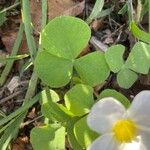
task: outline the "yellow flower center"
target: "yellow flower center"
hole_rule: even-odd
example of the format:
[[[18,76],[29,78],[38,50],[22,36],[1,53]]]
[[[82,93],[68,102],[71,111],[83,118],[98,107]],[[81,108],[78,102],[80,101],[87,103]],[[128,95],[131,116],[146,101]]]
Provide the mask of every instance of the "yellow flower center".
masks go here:
[[[133,121],[129,120],[118,120],[114,125],[112,129],[114,133],[115,137],[118,141],[122,143],[125,142],[131,142],[131,140],[133,140],[135,138],[137,130],[136,125]]]

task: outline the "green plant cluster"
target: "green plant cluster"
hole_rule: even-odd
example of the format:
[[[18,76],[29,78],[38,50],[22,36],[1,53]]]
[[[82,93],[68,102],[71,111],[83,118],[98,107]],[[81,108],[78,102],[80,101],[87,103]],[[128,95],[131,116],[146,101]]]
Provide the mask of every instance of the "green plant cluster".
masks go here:
[[[48,123],[44,126],[33,128],[31,132],[31,141],[32,145],[35,150],[47,149],[51,150],[52,149],[64,150],[65,148],[65,142],[67,138],[71,146],[74,150],[80,150],[85,149],[100,135],[88,128],[86,121],[87,115],[89,112],[94,103],[93,90],[91,86],[83,84],[77,84],[68,91],[64,96],[64,105],[60,103],[59,104],[60,99],[58,95],[55,91],[47,89],[46,91],[42,93],[41,102],[41,110],[44,117],[48,119]],[[106,97],[113,97],[117,99],[127,108],[129,107],[130,103],[128,99],[123,95],[116,91],[111,89],[106,89],[100,94],[98,99],[100,99]]]
[[[79,56],[80,53],[87,45],[91,35],[91,32],[89,27],[84,21],[77,18],[65,16],[66,17],[58,17],[51,21],[50,21],[41,34],[41,44],[43,49],[38,55],[35,61],[35,70],[39,78],[47,85],[51,87],[56,88],[64,86],[69,83],[72,79],[74,72],[76,72],[80,78],[82,83],[88,84],[93,87],[103,82],[107,79],[111,72],[116,73],[117,75],[117,80],[120,87],[126,88],[130,88],[137,79],[138,77],[138,73],[143,74],[148,74],[150,66],[149,62],[150,58],[150,47],[148,44],[141,42],[137,42],[132,49],[126,61],[122,58],[125,51],[125,47],[119,44],[111,46],[105,53],[98,51],[93,52],[87,55],[80,57]]]
[[[11,56],[0,58],[1,62],[6,63],[6,65],[0,77],[0,85],[4,85],[5,82],[15,60],[26,58],[28,55],[17,55],[24,32],[26,36],[29,50],[29,54],[31,56],[21,69],[21,74],[27,70],[34,62],[35,69],[31,77],[24,101],[22,106],[12,113],[7,116],[2,112],[0,110],[0,149],[6,150],[12,139],[16,137],[20,125],[26,115],[29,108],[41,99],[41,106],[42,114],[44,117],[44,126],[33,129],[31,133],[31,142],[34,150],[63,150],[70,144],[73,149],[76,150],[86,149],[98,135],[89,129],[86,123],[86,116],[94,103],[93,92],[93,87],[106,81],[112,71],[116,75],[118,84],[124,88],[128,88],[132,86],[137,79],[139,74],[148,74],[150,65],[150,49],[148,44],[150,44],[150,34],[145,32],[138,28],[133,18],[132,1],[126,1],[124,7],[117,13],[123,15],[127,12],[129,20],[131,32],[136,38],[144,42],[137,42],[131,50],[129,56],[126,60],[122,58],[126,48],[122,45],[115,45],[109,48],[106,53],[96,51],[84,56],[80,56],[81,51],[86,47],[91,35],[91,31],[88,25],[83,21],[77,18],[71,17],[58,17],[53,20],[45,27],[47,20],[47,0],[42,0],[42,19],[41,24],[44,29],[40,37],[39,48],[37,48],[33,35],[33,29],[30,11],[29,0],[23,0],[20,2],[15,1],[14,5],[11,6],[0,11],[0,26],[4,25],[4,24],[7,19],[7,12],[21,4],[23,21],[20,26],[19,31],[12,50]],[[71,88],[64,96],[64,105],[58,95],[55,91],[47,89],[40,92],[34,96],[38,79],[38,77],[47,85],[51,88],[59,88],[68,84],[72,86],[75,83],[80,83]],[[114,6],[103,10],[104,0],[97,0],[91,14],[86,20],[89,24],[94,19],[109,15],[114,10]],[[113,97],[120,101],[127,109],[130,104],[129,100],[122,94],[112,89],[106,89],[100,93],[98,99],[106,97]],[[148,0],[137,0],[137,12],[135,20],[138,24],[143,17],[148,12],[150,17],[150,4]]]
[[[138,74],[148,74],[150,66],[150,48],[148,44],[141,42],[137,42],[132,49],[126,61],[123,58],[125,47],[119,44],[112,46],[104,53],[97,51],[91,53],[81,57],[80,56],[81,51],[87,46],[91,33],[89,26],[82,20],[78,18],[67,16],[61,16],[63,17],[58,17],[49,22],[41,34],[40,41],[42,48],[41,52],[37,56],[34,63],[35,71],[40,79],[51,88],[59,88],[64,86],[74,80],[74,74],[79,80],[80,84],[77,84],[70,89],[64,96],[64,105],[60,103],[60,99],[58,95],[55,91],[47,89],[40,99],[41,99],[42,113],[48,121],[45,126],[38,128],[34,128],[31,133],[31,141],[35,150],[48,149],[55,149],[64,150],[65,148],[66,135],[69,142],[74,150],[86,149],[98,135],[87,127],[86,116],[94,103],[93,91],[93,87],[105,81],[112,72],[116,74],[118,83],[121,87],[126,88],[131,87],[138,77]],[[129,100],[124,96],[115,90],[107,89],[100,94],[99,99],[110,96],[117,99],[127,108],[130,104]]]

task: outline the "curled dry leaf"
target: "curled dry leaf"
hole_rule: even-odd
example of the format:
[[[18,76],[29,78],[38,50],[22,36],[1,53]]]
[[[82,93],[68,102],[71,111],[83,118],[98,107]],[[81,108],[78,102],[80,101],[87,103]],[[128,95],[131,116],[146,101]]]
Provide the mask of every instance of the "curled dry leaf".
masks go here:
[[[13,29],[6,31],[4,35],[2,37],[2,41],[5,46],[6,49],[9,54],[12,52],[12,48],[13,48],[15,40],[17,36],[17,31],[15,30],[11,30]],[[20,55],[21,54],[25,54],[28,53],[27,43],[25,38],[24,36],[19,50]]]
[[[51,20],[57,16],[66,15],[72,16],[76,16],[82,13],[82,12],[84,8],[85,0],[80,1],[70,0],[48,0],[48,19]],[[40,31],[41,27],[41,20],[42,16],[41,9],[41,2],[37,2],[37,0],[31,0],[30,3],[31,12],[33,23],[34,26],[36,31]]]
[[[90,43],[98,50],[100,50],[104,52],[107,50],[108,46],[107,45],[103,43],[94,36],[92,36],[90,40]]]
[[[7,87],[11,94],[12,93],[13,93],[14,90],[18,87],[20,83],[19,84],[20,80],[19,76],[14,76],[8,84]]]

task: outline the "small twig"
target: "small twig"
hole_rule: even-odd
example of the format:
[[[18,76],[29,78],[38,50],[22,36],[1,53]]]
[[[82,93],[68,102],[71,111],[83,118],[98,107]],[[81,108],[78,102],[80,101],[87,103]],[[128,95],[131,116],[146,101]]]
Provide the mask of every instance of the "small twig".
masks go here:
[[[113,32],[112,31],[111,36],[117,34],[115,33],[119,33],[117,32],[122,29],[125,25],[124,23],[123,25],[122,25]]]
[[[29,121],[27,121],[21,124],[21,128],[23,128],[28,125],[43,117],[43,115],[39,116]]]
[[[104,52],[107,50],[108,46],[106,45],[95,37],[96,36],[92,36],[90,40],[90,43],[97,49]]]
[[[19,104],[17,103],[21,104],[20,103],[22,104],[24,100],[25,99],[16,99],[18,100],[15,100],[15,103]]]
[[[12,9],[18,6],[19,4],[20,6],[20,2],[18,2],[14,4],[9,7],[5,8],[1,11],[0,10],[0,14]]]
[[[29,80],[24,80],[26,81],[21,81],[18,86],[28,85],[29,84]]]
[[[110,18],[110,21],[114,22],[117,26],[121,26],[122,25],[114,20],[115,19]]]
[[[4,98],[0,100],[0,105],[15,97],[23,93],[24,91],[23,89],[22,91],[18,91],[12,94],[7,97]]]
[[[123,32],[121,31],[120,31],[117,38],[114,43],[115,44],[117,44],[119,41]]]
[[[18,122],[14,122],[16,123],[15,129],[16,131],[16,127],[18,129],[20,125],[24,118],[24,116],[27,114],[24,112],[28,112],[26,111],[37,102],[39,101],[39,100],[42,96],[43,92],[41,92],[29,100],[27,101],[27,99],[24,99],[24,103],[26,100],[27,102],[21,107],[20,107],[14,112],[13,112],[6,117],[0,120],[0,126],[1,126],[7,123],[14,118],[15,118],[19,117],[19,121]],[[0,142],[1,143],[1,139]],[[1,144],[0,145],[1,148]]]
[[[94,95],[97,99],[99,96],[99,94],[95,91],[94,90]]]
[[[6,87],[7,86],[3,87],[2,88],[0,91],[0,97],[2,95]]]

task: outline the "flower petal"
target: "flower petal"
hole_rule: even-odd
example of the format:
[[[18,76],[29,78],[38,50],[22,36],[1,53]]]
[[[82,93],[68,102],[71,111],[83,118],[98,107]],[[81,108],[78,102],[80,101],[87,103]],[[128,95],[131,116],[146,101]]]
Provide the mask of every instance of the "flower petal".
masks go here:
[[[140,134],[142,142],[146,150],[150,150],[150,132],[145,131],[141,131]]]
[[[143,91],[136,95],[132,103],[127,112],[128,117],[130,118],[137,123],[137,125],[148,127],[149,127],[149,130],[150,129],[149,125],[150,127],[150,91],[146,90],[148,91]]]
[[[124,113],[125,113],[125,107],[118,101],[113,98],[109,97],[99,100],[92,108],[91,111],[88,116],[87,118],[87,122],[90,128],[95,131],[99,133],[106,133],[111,132],[112,128],[112,126],[117,120],[122,118]]]
[[[124,143],[119,146],[118,150],[150,150],[146,148],[142,142],[142,139],[139,137],[137,137],[136,140],[133,141],[129,143]]]
[[[89,146],[87,150],[117,150],[118,145],[113,138],[113,134],[105,134],[103,135],[98,138]]]

